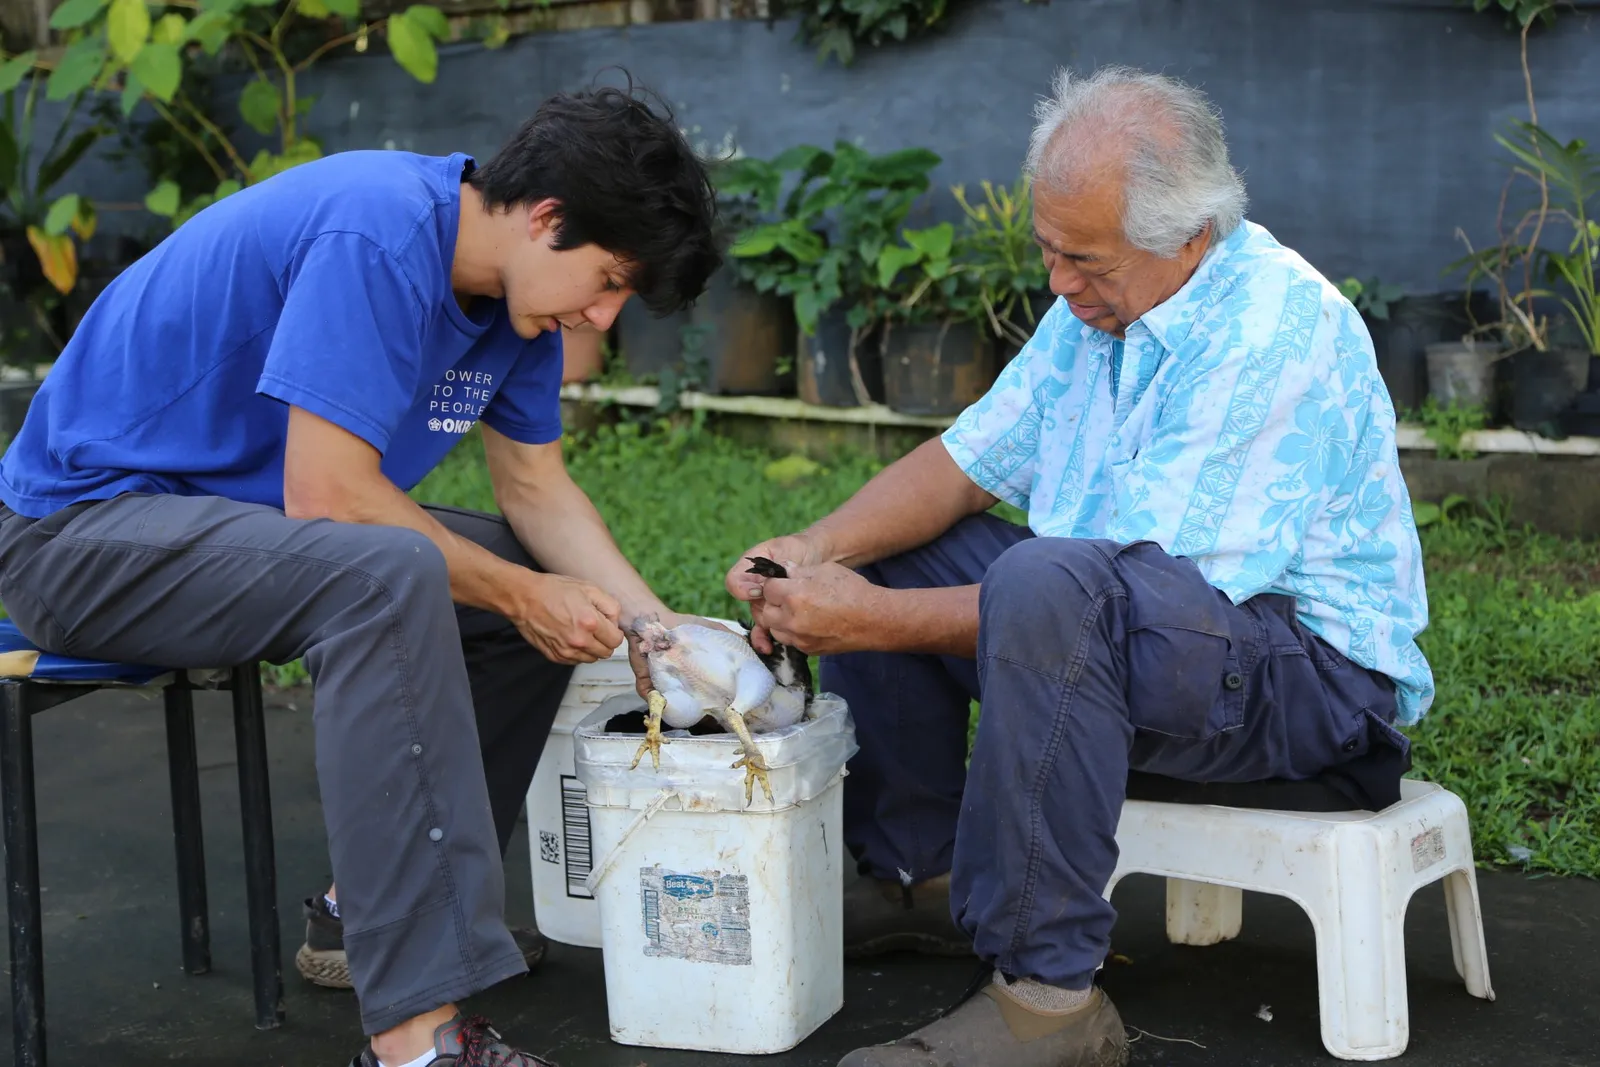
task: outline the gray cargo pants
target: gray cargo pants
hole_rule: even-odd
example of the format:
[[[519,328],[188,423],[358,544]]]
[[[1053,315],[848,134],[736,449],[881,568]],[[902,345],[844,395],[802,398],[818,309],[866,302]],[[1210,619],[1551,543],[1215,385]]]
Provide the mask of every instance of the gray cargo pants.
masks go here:
[[[217,498],[129,494],[102,503],[76,505],[34,522],[0,506],[0,601],[23,633],[49,652],[176,668],[222,667],[259,659],[281,664],[303,656],[315,686],[314,721],[317,772],[349,963],[366,1033],[373,1034],[524,972],[527,967],[505,924],[502,856],[572,668],[546,660],[500,616],[453,604],[444,556],[423,534],[402,528],[288,519],[280,510]],[[534,566],[502,518],[453,509],[428,508],[449,529],[516,563]]]

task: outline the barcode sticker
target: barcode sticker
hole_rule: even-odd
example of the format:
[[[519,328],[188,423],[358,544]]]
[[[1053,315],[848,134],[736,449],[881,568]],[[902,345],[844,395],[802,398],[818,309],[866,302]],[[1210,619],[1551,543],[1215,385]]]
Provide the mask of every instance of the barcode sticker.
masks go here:
[[[560,779],[562,820],[562,837],[564,846],[566,891],[568,897],[580,899],[594,899],[585,883],[592,866],[591,829],[585,788],[575,776],[562,775]]]

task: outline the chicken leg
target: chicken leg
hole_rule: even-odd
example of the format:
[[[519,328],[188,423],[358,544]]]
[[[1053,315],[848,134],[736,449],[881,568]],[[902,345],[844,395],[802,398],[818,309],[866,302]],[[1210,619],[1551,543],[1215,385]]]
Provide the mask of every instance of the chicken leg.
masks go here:
[[[775,800],[768,775],[768,767],[759,749],[755,744],[742,716],[730,707],[726,714],[725,722],[738,737],[746,754],[729,766],[734,769],[742,767],[746,770],[745,790],[747,807],[752,803],[754,783],[759,779],[769,803]]]
[[[666,706],[666,698],[658,691],[652,688],[647,696],[648,708],[646,716],[646,734],[630,766],[630,770],[636,769],[642,759],[645,752],[649,751],[652,757],[653,767],[658,772],[660,768],[660,751],[663,741],[661,729],[662,714]]]

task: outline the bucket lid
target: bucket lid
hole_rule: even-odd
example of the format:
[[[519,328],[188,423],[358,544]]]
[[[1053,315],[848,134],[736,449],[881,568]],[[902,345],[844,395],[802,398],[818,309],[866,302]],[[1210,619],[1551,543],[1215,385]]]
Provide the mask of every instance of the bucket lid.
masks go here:
[[[615,716],[644,710],[644,702],[632,693],[611,696],[573,729],[574,771],[588,791],[591,805],[641,807],[663,789],[678,793],[684,806],[699,810],[773,810],[799,803],[820,793],[838,774],[857,750],[852,719],[845,701],[834,694],[818,694],[804,721],[769,732],[752,734],[753,741],[765,760],[775,793],[769,802],[758,785],[747,809],[744,793],[746,771],[730,766],[743,755],[743,745],[730,731],[695,736],[680,730],[664,730],[660,768],[656,770],[647,752],[636,767],[632,766],[644,738],[641,732],[608,732],[606,726]]]

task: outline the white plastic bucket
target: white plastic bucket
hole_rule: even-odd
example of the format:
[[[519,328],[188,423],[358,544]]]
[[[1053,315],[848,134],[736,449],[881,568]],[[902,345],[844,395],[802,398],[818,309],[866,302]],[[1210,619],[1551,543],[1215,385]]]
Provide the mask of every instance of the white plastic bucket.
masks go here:
[[[842,837],[842,783],[845,763],[856,750],[853,725],[843,701],[825,694],[814,703],[816,718],[754,738],[768,765],[774,797],[770,802],[758,783],[747,809],[744,770],[729,767],[743,752],[730,734],[695,736],[669,731],[656,772],[648,755],[630,771],[642,735],[604,732],[605,724],[624,702],[597,710],[572,732],[575,773],[587,790],[595,865],[589,881],[598,899],[611,1038],[620,1044],[736,1054],[766,1054],[791,1050],[836,1013],[843,1004],[842,894],[845,865]]]
[[[607,660],[576,666],[527,793],[526,804],[534,909],[538,928],[549,939],[566,944],[597,949],[601,945],[599,913],[591,892],[584,884],[592,865],[590,820],[583,787],[574,774],[572,730],[605,700],[616,695],[631,696],[642,707],[624,644]]]

